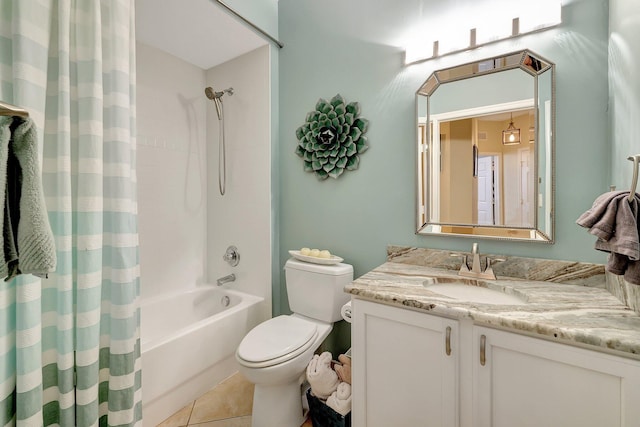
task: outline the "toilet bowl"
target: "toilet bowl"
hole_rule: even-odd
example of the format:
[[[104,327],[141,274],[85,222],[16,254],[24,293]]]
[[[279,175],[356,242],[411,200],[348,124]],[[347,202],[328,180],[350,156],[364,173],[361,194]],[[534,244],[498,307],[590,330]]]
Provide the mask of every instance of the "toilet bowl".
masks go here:
[[[301,386],[307,366],[316,350],[332,329],[333,325],[295,314],[288,316],[279,316],[262,323],[252,330],[243,340],[236,352],[236,359],[239,364],[239,371],[251,382],[255,384],[252,423],[252,427],[281,426],[300,426],[303,422],[301,399]],[[295,335],[292,331],[299,332]]]
[[[353,267],[347,264],[327,265],[314,265],[295,260],[288,260],[285,266],[287,287],[289,302],[293,314],[277,316],[258,325],[245,336],[236,351],[236,360],[239,365],[239,370],[250,382],[255,383],[252,418],[252,427],[300,427],[303,422],[302,395],[301,388],[307,366],[315,352],[333,328],[333,322],[341,320],[340,309],[350,298],[343,291],[345,285],[353,279]]]

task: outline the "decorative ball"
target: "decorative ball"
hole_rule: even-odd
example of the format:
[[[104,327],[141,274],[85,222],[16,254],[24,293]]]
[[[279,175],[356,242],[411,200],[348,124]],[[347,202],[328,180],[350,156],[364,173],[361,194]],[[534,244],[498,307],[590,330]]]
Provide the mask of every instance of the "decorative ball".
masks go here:
[[[309,256],[309,255],[311,251],[309,248],[305,247],[301,249],[300,252],[301,255]]]
[[[318,249],[312,249],[309,254],[309,256],[316,257],[318,257],[320,253],[320,250]]]
[[[323,250],[318,254],[319,258],[324,258],[328,259],[331,258],[331,253],[327,250]]]

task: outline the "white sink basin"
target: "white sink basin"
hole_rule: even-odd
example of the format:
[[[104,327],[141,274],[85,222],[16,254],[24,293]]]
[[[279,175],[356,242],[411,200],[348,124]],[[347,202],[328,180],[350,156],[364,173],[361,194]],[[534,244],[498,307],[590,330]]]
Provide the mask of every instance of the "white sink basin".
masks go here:
[[[463,282],[441,283],[430,284],[429,281],[425,281],[425,287],[432,292],[463,302],[470,302],[486,304],[501,305],[523,305],[527,303],[523,298],[517,295],[507,294],[499,290],[490,289],[486,287],[468,284]]]

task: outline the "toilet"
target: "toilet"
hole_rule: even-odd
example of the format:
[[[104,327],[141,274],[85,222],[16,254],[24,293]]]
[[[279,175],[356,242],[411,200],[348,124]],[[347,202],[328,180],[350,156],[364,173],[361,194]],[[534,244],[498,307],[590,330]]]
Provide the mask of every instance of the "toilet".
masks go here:
[[[342,289],[353,280],[353,266],[346,264],[323,265],[304,262],[292,258],[287,261],[284,268],[289,305],[293,314],[277,316],[256,326],[243,338],[236,352],[236,359],[239,364],[239,370],[249,381],[255,384],[252,417],[252,427],[300,427],[303,422],[302,395],[301,387],[307,367],[315,352],[333,328],[333,323],[342,319],[340,311],[342,306],[351,299]]]

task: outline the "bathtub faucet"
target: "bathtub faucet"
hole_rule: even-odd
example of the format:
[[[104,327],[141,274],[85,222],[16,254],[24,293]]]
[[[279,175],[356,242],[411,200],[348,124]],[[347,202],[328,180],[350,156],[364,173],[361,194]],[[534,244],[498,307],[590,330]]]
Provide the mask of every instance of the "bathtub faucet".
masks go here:
[[[234,273],[228,275],[217,279],[217,285],[220,286],[226,283],[232,282],[236,280],[236,277]]]

